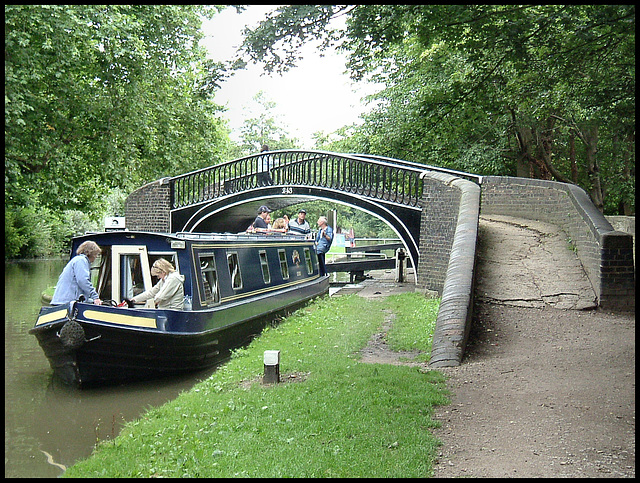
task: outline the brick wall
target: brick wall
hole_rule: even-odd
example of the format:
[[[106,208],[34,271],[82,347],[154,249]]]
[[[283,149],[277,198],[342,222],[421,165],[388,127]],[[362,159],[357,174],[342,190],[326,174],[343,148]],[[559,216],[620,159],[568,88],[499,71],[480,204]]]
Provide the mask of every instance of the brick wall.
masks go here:
[[[574,246],[598,298],[598,305],[604,308],[627,310],[635,310],[635,273],[633,259],[633,239],[631,235],[615,231],[611,225],[592,203],[585,191],[574,185],[550,181],[511,177],[483,177],[482,188],[481,214],[499,214],[543,221],[555,224],[563,229]]]
[[[460,196],[460,191],[448,183],[454,179],[452,176],[440,173],[430,173],[424,177],[423,199],[421,205],[422,210],[420,226],[420,238],[419,257],[417,274],[418,284],[421,288],[435,291],[442,293],[457,221]]]
[[[129,230],[145,231],[167,233],[171,232],[170,221],[170,191],[169,178],[164,178],[145,185],[131,193],[127,198],[125,202],[125,209],[126,225]]]
[[[471,325],[475,276],[475,267],[479,212],[480,208],[480,187],[474,183],[443,173],[429,173],[424,178],[424,203],[422,215],[422,228],[420,242],[420,258],[418,266],[418,284],[423,288],[438,291],[441,295],[441,302],[434,330],[430,365],[434,367],[454,366],[459,365],[464,353]]]

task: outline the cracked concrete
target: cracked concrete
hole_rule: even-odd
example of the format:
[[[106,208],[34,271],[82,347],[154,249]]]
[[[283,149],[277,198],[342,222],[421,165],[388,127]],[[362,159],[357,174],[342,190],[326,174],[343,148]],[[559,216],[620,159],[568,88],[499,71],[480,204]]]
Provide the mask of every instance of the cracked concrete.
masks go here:
[[[480,217],[478,255],[479,263],[499,265],[499,270],[486,271],[478,277],[477,286],[491,286],[491,293],[476,291],[478,300],[514,306],[540,308],[546,306],[562,309],[587,310],[596,308],[596,295],[578,257],[572,249],[565,233],[557,226],[542,222],[526,220],[526,224],[520,219],[504,216],[493,215]],[[493,226],[508,225],[509,231],[490,228]],[[491,251],[483,250],[483,247],[491,247]]]

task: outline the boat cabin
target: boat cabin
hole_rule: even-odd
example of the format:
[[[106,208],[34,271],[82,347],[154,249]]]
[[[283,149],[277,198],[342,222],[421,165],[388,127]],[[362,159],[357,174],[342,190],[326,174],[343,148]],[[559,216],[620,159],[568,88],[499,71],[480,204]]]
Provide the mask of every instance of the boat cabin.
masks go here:
[[[89,234],[74,239],[72,254],[85,240],[94,240],[103,250],[92,266],[92,279],[101,299],[120,303],[149,289],[159,281],[151,273],[151,267],[157,259],[163,258],[170,262],[184,278],[185,309],[200,310],[264,293],[314,278],[319,277],[317,258],[311,242],[296,236],[200,234],[187,233],[167,234],[140,232],[119,231]],[[152,308],[153,300],[137,306]]]

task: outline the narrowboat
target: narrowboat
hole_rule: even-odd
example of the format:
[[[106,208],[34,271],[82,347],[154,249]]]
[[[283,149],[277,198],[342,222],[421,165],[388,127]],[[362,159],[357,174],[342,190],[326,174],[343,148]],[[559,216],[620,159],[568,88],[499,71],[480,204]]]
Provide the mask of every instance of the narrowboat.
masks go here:
[[[270,322],[328,291],[330,277],[319,275],[317,258],[312,241],[301,237],[277,234],[213,234],[179,233],[169,234],[127,231],[111,231],[86,234],[73,239],[71,254],[75,255],[77,247],[86,240],[92,240],[100,246],[102,253],[92,265],[92,279],[103,305],[95,305],[78,299],[63,305],[42,307],[34,327],[28,331],[36,336],[55,374],[65,382],[79,387],[168,376],[209,368],[222,362],[230,356],[232,350],[246,344]],[[132,306],[123,303],[157,283],[149,268],[159,257],[168,260],[184,278],[185,306],[183,310],[157,309],[152,305],[153,299],[143,304]]]

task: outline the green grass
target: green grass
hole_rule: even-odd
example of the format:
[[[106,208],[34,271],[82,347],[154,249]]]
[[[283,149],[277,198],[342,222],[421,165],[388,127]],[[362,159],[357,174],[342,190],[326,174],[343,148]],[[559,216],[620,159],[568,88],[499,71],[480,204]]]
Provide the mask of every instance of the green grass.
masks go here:
[[[151,409],[141,418],[127,424],[117,438],[100,444],[92,456],[68,469],[65,477],[427,477],[432,475],[432,462],[439,444],[430,431],[439,424],[431,418],[434,406],[448,403],[441,373],[412,367],[361,363],[359,353],[373,334],[379,331],[389,310],[403,312],[401,305],[414,308],[397,320],[416,314],[414,325],[423,325],[424,317],[415,311],[422,307],[420,294],[406,294],[381,300],[367,300],[355,295],[321,299],[293,314],[276,328],[269,328],[246,348],[236,351],[232,359],[209,378],[165,405]],[[264,350],[281,350],[281,383],[267,386],[261,384]]]
[[[420,351],[420,355],[416,357],[416,361],[423,362],[429,362],[431,353],[432,337],[440,304],[440,299],[430,299],[414,294],[401,294],[388,297],[387,301],[396,317],[387,335],[387,342],[390,348],[395,351]]]

